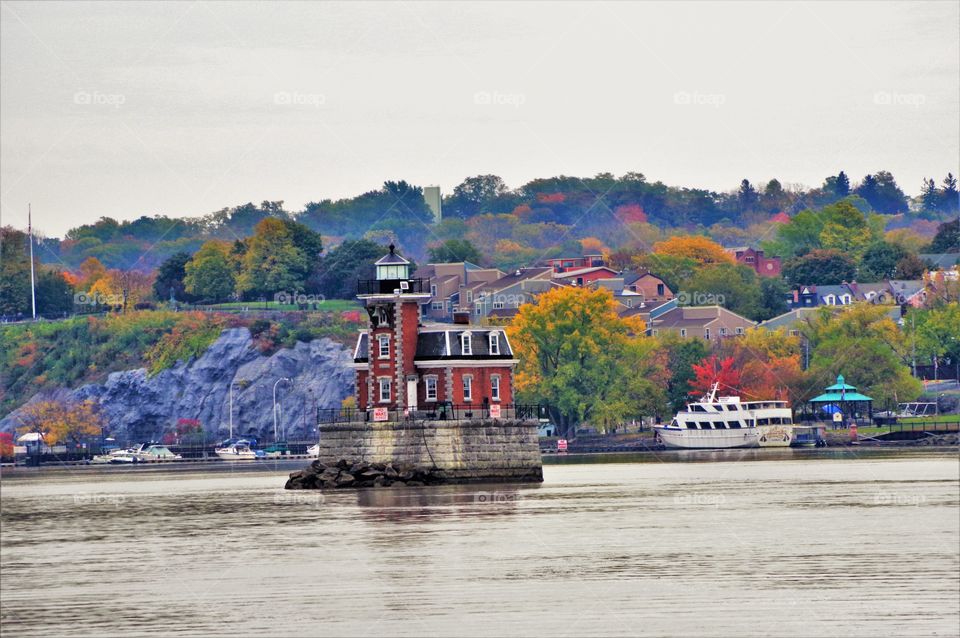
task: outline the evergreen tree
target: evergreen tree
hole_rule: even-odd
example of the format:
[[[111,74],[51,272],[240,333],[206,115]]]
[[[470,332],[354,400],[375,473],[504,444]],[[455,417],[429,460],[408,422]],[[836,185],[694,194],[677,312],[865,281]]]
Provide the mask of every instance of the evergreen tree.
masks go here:
[[[759,196],[756,190],[747,179],[743,179],[741,183],[737,196],[740,212],[747,212],[754,210],[759,200]]]
[[[942,188],[940,192],[940,210],[947,213],[954,213],[960,210],[960,193],[958,193],[958,188],[957,179],[949,172],[942,182]]]
[[[842,169],[837,176],[834,186],[834,192],[841,198],[848,196],[850,193],[850,182],[848,177]]]
[[[927,211],[936,211],[941,209],[941,195],[937,188],[935,181],[932,179],[923,178],[922,183],[921,194],[920,198],[923,209]]]

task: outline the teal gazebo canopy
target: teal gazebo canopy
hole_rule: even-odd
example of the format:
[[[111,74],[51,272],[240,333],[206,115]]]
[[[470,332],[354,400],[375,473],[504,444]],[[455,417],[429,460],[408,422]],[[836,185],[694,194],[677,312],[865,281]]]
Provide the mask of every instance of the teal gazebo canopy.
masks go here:
[[[842,413],[844,420],[849,416],[856,420],[858,409],[862,404],[866,404],[868,419],[872,417],[872,398],[858,392],[856,387],[846,384],[842,374],[837,377],[836,384],[827,387],[826,392],[810,400],[810,403],[823,412],[834,413],[838,412]]]

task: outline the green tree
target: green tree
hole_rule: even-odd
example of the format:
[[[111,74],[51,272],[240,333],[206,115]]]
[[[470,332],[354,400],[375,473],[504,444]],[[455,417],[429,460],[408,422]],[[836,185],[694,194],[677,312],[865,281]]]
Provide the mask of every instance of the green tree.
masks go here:
[[[661,347],[666,353],[666,368],[669,372],[670,376],[666,386],[666,393],[670,408],[674,412],[681,410],[689,400],[689,395],[692,389],[692,383],[696,376],[692,366],[706,358],[709,353],[709,348],[705,340],[692,338],[683,338],[672,332],[668,332],[659,337]]]
[[[25,315],[31,313],[30,278],[30,265],[27,238],[26,234],[9,226],[0,228],[0,315]]]
[[[960,193],[958,189],[957,179],[950,172],[943,180],[939,198],[940,210],[949,214],[957,212],[960,208]]]
[[[168,258],[158,267],[155,281],[153,285],[154,295],[158,301],[164,301],[169,299],[172,293],[175,299],[180,301],[191,302],[196,299],[186,291],[184,280],[186,276],[185,266],[191,259],[191,255],[185,252],[178,252]]]
[[[960,361],[960,304],[953,302],[930,309],[911,310],[903,324],[907,332],[908,344],[912,349],[915,340],[918,362],[925,363],[932,361],[934,357],[950,365]]]
[[[938,189],[934,180],[925,178],[922,181],[920,200],[923,209],[927,211],[937,211],[941,209],[941,194]]]
[[[908,253],[898,260],[894,273],[894,278],[898,279],[915,280],[920,279],[927,268],[927,264],[915,254]]]
[[[751,268],[738,264],[718,264],[698,269],[695,274],[682,284],[681,292],[687,293],[693,305],[703,305],[698,299],[714,297],[718,304],[734,312],[754,320],[762,315],[760,303],[761,291],[757,276]]]
[[[74,289],[64,277],[62,272],[48,266],[44,266],[37,269],[36,290],[37,312],[47,316],[69,313],[73,310],[74,294]]]
[[[759,202],[759,196],[756,190],[747,179],[742,179],[737,195],[738,206],[741,212],[749,212],[755,209]]]
[[[311,290],[316,290],[327,298],[353,299],[357,293],[357,280],[373,279],[375,275],[374,262],[385,255],[388,249],[377,243],[364,239],[359,240],[347,240],[328,252],[321,262],[320,268],[312,275],[309,285]]]
[[[757,320],[763,321],[780,315],[788,311],[787,300],[787,296],[789,292],[789,288],[784,280],[780,277],[762,277],[760,280],[760,308],[757,316]]]
[[[827,249],[834,249],[852,255],[861,255],[871,240],[871,230],[868,224],[866,216],[848,201],[844,200],[826,207],[822,210],[820,214],[824,222],[819,238],[821,247]]]
[[[296,244],[293,233],[284,221],[274,218],[265,218],[256,225],[253,235],[246,240],[246,252],[243,256],[241,270],[236,282],[237,291],[249,298],[258,296],[270,298],[282,293],[303,292],[306,287],[306,280],[310,265],[306,254]]]
[[[784,265],[783,272],[785,278],[791,286],[813,285],[835,285],[845,281],[852,281],[856,275],[856,263],[852,257],[836,250],[814,250],[806,255],[788,260]]]
[[[507,186],[500,176],[487,174],[467,178],[460,184],[455,187],[451,196],[445,199],[443,205],[444,215],[464,219],[483,213],[508,212],[512,207],[502,210],[496,205],[510,193]]]
[[[216,302],[225,300],[234,292],[236,276],[230,253],[231,244],[220,240],[211,240],[202,245],[200,249],[184,267],[185,271],[184,283],[186,292],[202,300]]]
[[[463,239],[449,239],[439,244],[429,248],[429,258],[432,263],[445,263],[468,262],[476,264],[480,264],[484,262],[483,257],[477,249],[470,241]]]
[[[898,244],[882,241],[873,244],[866,250],[861,261],[858,280],[862,282],[876,282],[894,278],[898,262],[908,254],[906,250]]]
[[[908,204],[906,196],[897,184],[892,174],[887,171],[879,171],[875,174],[865,176],[860,185],[855,189],[855,193],[866,200],[875,212],[885,214],[893,214],[908,211]]]
[[[838,374],[843,374],[847,382],[875,400],[875,406],[894,401],[912,401],[922,393],[922,384],[911,375],[907,364],[909,349],[903,333],[888,315],[885,307],[866,304],[857,304],[838,312],[826,307],[819,309],[809,321],[801,324],[801,330],[809,341],[811,350],[810,371],[811,382],[817,387],[824,387],[832,383]]]
[[[948,253],[960,251],[960,219],[942,223],[938,228],[937,232],[929,247],[929,252],[934,253]]]

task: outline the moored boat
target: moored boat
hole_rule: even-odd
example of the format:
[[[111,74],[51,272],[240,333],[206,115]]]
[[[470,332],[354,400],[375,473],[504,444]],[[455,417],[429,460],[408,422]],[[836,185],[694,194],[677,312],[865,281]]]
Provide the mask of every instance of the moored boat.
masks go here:
[[[719,449],[770,446],[789,446],[792,439],[792,412],[785,400],[744,401],[736,396],[717,397],[718,384],[714,384],[710,391],[702,400],[687,404],[686,409],[678,412],[670,423],[654,426],[657,437],[665,446],[686,449]]]
[[[264,452],[253,448],[247,440],[239,440],[225,447],[216,448],[215,452],[221,459],[234,461],[239,460],[254,460],[267,457]]]

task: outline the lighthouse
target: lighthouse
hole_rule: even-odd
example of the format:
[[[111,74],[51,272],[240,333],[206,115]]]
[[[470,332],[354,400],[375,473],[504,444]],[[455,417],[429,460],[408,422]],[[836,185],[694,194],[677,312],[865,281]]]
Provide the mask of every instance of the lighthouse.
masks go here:
[[[358,281],[358,298],[364,305],[369,317],[368,327],[359,334],[354,353],[355,382],[358,409],[368,411],[380,408],[377,412],[393,421],[420,413],[436,414],[438,405],[476,407],[479,413],[501,415],[501,409],[513,403],[513,371],[517,362],[503,328],[485,328],[460,324],[424,324],[422,309],[431,297],[424,281],[410,276],[411,263],[391,245],[388,253],[375,263],[376,279]]]

